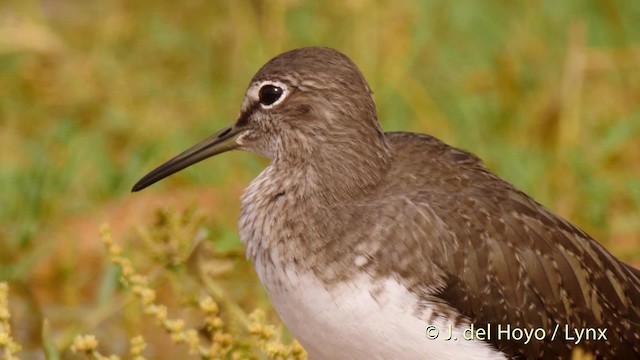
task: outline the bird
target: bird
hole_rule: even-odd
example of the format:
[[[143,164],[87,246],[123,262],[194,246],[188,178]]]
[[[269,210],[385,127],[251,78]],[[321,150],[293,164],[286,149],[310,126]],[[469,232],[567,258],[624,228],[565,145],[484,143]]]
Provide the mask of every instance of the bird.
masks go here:
[[[447,144],[433,136],[408,132],[383,132],[370,87],[358,67],[342,52],[326,47],[302,47],[279,54],[263,65],[251,80],[235,122],[151,171],[133,186],[133,193],[204,159],[232,150],[248,151],[269,158],[269,165],[244,189],[238,226],[240,238],[276,312],[312,359],[513,359],[570,358],[576,348],[602,359],[640,358],[640,271],[616,258],[593,238],[489,170],[476,155]]]

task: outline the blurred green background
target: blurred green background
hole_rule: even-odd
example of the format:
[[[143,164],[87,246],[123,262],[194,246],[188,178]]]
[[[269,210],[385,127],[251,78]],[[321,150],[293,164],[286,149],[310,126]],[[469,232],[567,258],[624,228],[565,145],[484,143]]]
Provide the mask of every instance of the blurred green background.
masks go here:
[[[245,90],[254,72],[265,62],[284,50],[311,45],[331,46],[347,54],[363,71],[374,91],[381,123],[386,130],[406,130],[431,133],[451,144],[475,152],[494,171],[591,234],[622,260],[640,265],[640,0],[495,1],[241,0],[128,1],[120,0],[1,0],[0,7],[0,280],[10,281],[16,336],[25,348],[24,357],[37,356],[44,346],[64,348],[77,332],[96,333],[107,351],[120,353],[129,333],[152,331],[139,323],[140,315],[123,304],[127,296],[117,289],[117,276],[100,243],[97,225],[107,220],[114,229],[114,235],[142,270],[162,269],[181,274],[183,268],[149,256],[149,244],[139,240],[139,228],[161,226],[164,220],[157,207],[180,213],[193,210],[217,261],[216,280],[242,308],[270,307],[250,267],[244,262],[235,227],[242,190],[267,162],[252,154],[233,153],[199,164],[140,193],[129,194],[132,184],[150,169],[234,120]],[[184,275],[157,275],[155,285],[170,284],[178,286],[162,295],[164,301],[182,304],[177,278]],[[174,354],[165,347],[166,335],[158,331],[149,339],[151,359]],[[43,320],[49,321],[43,336]]]

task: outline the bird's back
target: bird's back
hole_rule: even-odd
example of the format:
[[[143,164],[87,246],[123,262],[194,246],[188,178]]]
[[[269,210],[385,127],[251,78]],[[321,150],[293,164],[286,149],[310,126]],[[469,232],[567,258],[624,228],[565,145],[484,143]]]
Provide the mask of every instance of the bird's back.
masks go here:
[[[640,272],[619,261],[588,235],[486,169],[478,158],[464,151],[449,146],[431,136],[408,133],[386,133],[392,149],[393,161],[384,186],[380,188],[365,217],[392,218],[395,225],[385,232],[404,235],[405,239],[381,242],[372,258],[371,271],[386,275],[398,273],[403,275],[405,285],[434,304],[441,304],[440,315],[460,321],[467,319],[477,327],[502,325],[532,331],[544,329],[544,340],[509,340],[493,338],[489,341],[508,355],[522,354],[528,357],[555,356],[567,357],[576,343],[599,356],[621,358],[639,358],[640,351]]]

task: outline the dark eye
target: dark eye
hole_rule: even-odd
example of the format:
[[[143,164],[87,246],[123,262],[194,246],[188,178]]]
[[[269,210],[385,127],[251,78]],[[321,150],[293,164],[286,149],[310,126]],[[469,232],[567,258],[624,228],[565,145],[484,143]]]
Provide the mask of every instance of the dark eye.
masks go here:
[[[266,85],[261,87],[259,91],[259,100],[261,104],[266,105],[271,105],[277,101],[281,97],[283,93],[283,89],[277,86],[271,85]]]

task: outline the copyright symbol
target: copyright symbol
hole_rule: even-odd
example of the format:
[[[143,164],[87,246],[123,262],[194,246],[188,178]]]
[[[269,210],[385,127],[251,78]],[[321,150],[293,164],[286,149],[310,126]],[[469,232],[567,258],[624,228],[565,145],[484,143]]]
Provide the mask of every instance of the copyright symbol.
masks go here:
[[[428,327],[427,325],[425,332],[427,339],[432,340],[437,339],[439,335],[439,331],[437,327],[433,325],[429,325]]]

